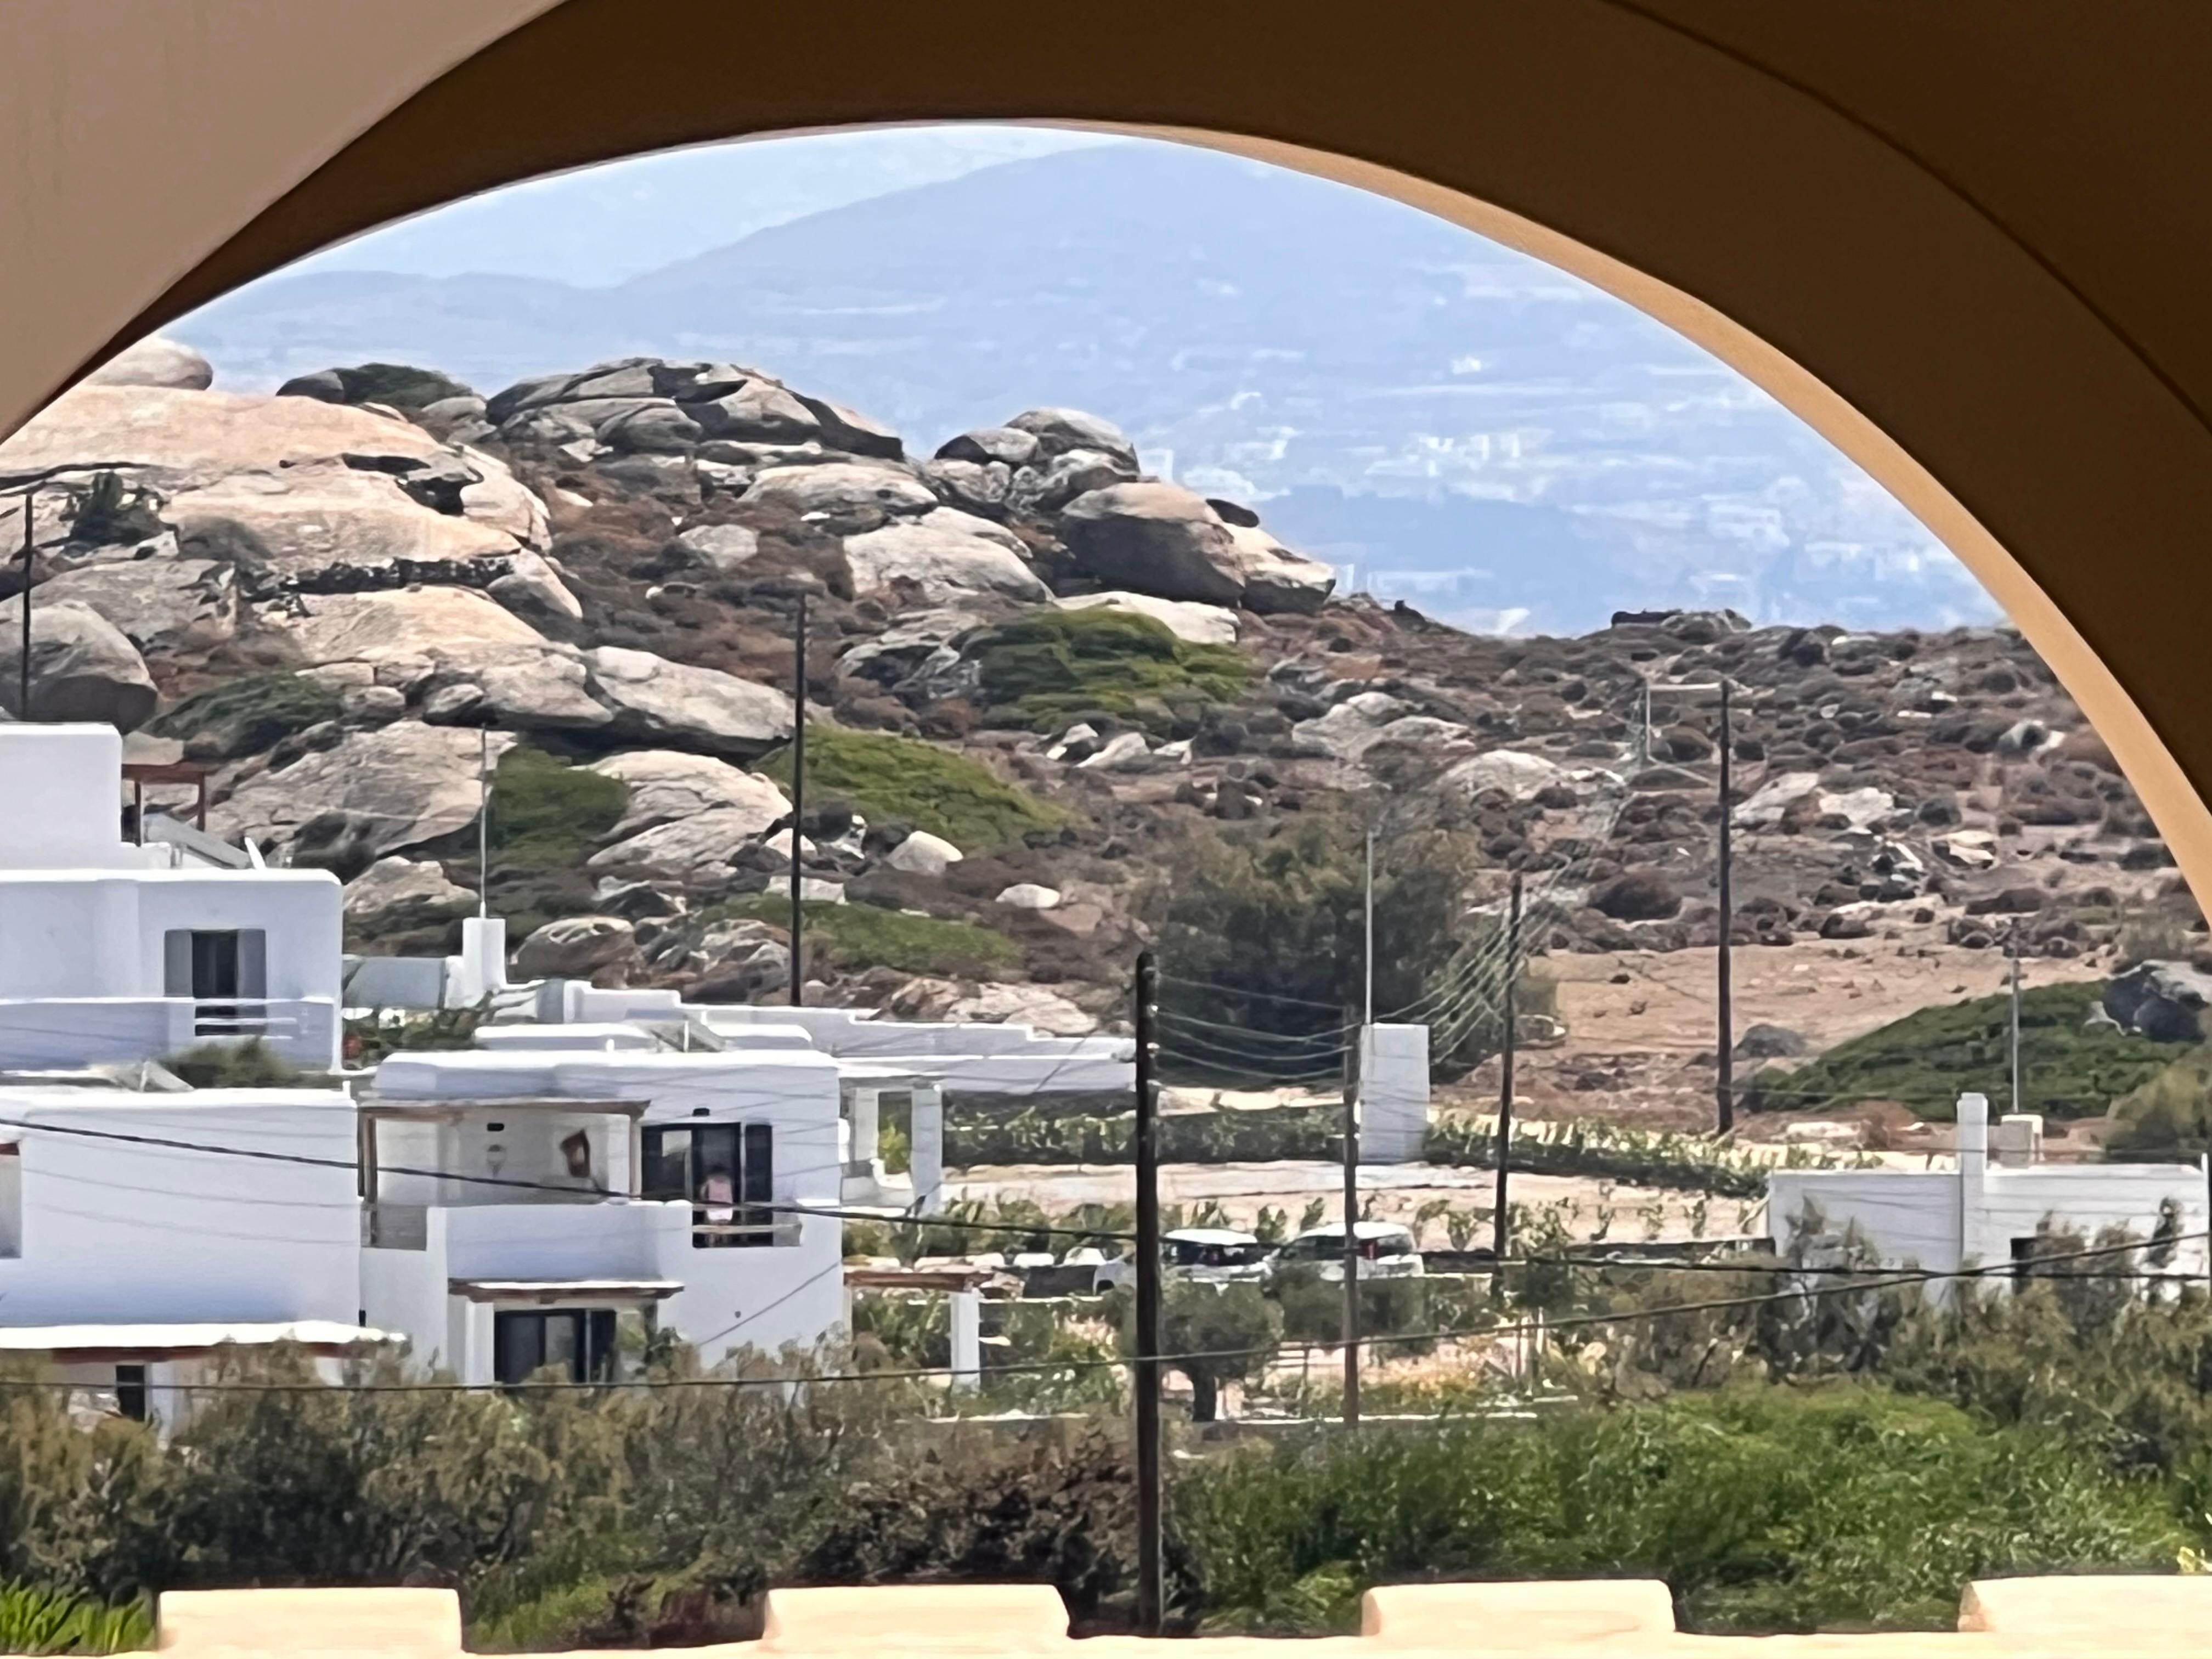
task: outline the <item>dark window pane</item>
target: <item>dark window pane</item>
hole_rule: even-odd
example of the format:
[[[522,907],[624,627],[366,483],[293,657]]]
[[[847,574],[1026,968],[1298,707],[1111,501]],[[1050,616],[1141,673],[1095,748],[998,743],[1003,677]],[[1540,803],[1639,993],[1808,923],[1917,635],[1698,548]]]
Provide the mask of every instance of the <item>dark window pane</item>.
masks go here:
[[[147,1368],[144,1364],[118,1364],[116,1368],[115,1393],[118,1408],[121,1415],[134,1421],[146,1421],[148,1412]]]
[[[690,1129],[647,1127],[642,1133],[643,1169],[642,1196],[661,1200],[691,1197],[690,1169],[691,1135]]]
[[[506,1386],[523,1382],[546,1362],[544,1316],[533,1313],[500,1313],[494,1315],[495,1380]]]
[[[616,1374],[617,1316],[611,1309],[590,1311],[587,1316],[586,1373],[591,1381],[612,1381]]]

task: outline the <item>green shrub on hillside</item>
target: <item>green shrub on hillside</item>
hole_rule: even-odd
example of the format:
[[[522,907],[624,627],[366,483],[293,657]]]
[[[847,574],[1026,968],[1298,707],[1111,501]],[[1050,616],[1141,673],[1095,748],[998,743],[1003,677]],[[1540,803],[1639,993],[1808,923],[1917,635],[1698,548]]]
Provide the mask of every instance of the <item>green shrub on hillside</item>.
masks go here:
[[[438,371],[410,365],[372,362],[333,370],[341,381],[349,404],[378,403],[409,414],[444,398],[471,394],[471,388]]]
[[[549,866],[576,865],[619,822],[628,805],[628,789],[620,781],[571,764],[538,749],[518,744],[501,757],[494,774],[489,840],[491,850],[501,862]]]
[[[1103,609],[1069,611],[1045,609],[1025,615],[977,635],[967,649],[979,667],[983,699],[994,720],[1047,730],[1097,710],[1162,730],[1171,723],[1176,705],[1229,700],[1243,690],[1250,671],[1243,657],[1231,647],[1187,643],[1150,617]]]
[[[2123,1097],[2113,1107],[2114,1125],[2106,1142],[2109,1152],[2136,1158],[2166,1157],[2193,1159],[2212,1145],[2212,1046],[2186,1052]]]
[[[2002,1110],[2008,1091],[2009,998],[2000,994],[1920,1009],[1881,1028],[1838,1045],[1803,1067],[1762,1073],[1746,1083],[1742,1100],[1747,1110],[1816,1110],[1873,1101],[1896,1101],[1929,1121],[1951,1121],[1959,1093],[1979,1090]],[[2106,1026],[2086,1024],[2100,1000],[2095,981],[2039,987],[2024,992],[2021,1010],[2022,1109],[2058,1119],[2097,1115],[2164,1068],[2175,1057],[2172,1048]]]
[[[217,761],[264,752],[286,738],[336,717],[342,712],[342,694],[323,680],[281,670],[232,680],[188,696],[158,718],[150,727],[155,734],[185,740],[186,755],[196,760]]]
[[[827,726],[809,726],[806,742],[809,805],[842,802],[878,824],[897,821],[945,838],[969,854],[1017,841],[1029,830],[1058,830],[1066,820],[1066,811],[1001,779],[987,767],[954,751],[913,738]],[[786,748],[761,769],[788,789],[791,783],[791,752]]]
[[[1013,941],[1002,933],[969,922],[911,914],[870,905],[806,902],[801,907],[810,957],[824,956],[839,966],[853,969],[882,966],[906,973],[957,978],[986,978],[1011,968],[1019,957]],[[764,894],[728,902],[705,913],[705,920],[734,916],[787,925],[789,903],[782,896]]]

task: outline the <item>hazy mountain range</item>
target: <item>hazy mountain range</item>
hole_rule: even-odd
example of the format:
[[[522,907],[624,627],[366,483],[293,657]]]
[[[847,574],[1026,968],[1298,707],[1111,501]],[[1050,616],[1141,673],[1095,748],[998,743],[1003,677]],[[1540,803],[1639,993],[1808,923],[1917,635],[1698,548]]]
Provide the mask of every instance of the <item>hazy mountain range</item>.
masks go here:
[[[431,364],[489,392],[520,377],[631,353],[729,357],[822,391],[897,425],[915,448],[1040,403],[1082,406],[1122,424],[1158,471],[1210,494],[1267,500],[1269,526],[1344,567],[1352,583],[1479,627],[1571,632],[1602,624],[1613,608],[1730,605],[1758,619],[1934,627],[1995,617],[1989,598],[1908,514],[1832,447],[1731,370],[1631,307],[1535,261],[1395,204],[1306,176],[1166,143],[1121,141],[1000,162],[809,213],[605,286],[525,276],[333,269],[377,256],[374,239],[255,284],[185,319],[173,331],[211,356],[224,384],[263,390],[300,371],[373,359]],[[653,240],[635,226],[678,205],[666,187],[609,216],[609,237]],[[439,214],[380,234],[412,238],[406,262],[437,270]],[[481,246],[489,197],[464,227]]]

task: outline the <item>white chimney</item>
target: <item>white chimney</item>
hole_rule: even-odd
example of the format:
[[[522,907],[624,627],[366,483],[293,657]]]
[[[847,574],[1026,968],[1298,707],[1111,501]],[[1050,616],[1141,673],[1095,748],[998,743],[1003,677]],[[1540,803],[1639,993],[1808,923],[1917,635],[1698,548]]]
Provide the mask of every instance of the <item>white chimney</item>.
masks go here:
[[[1959,1176],[1962,1183],[1979,1183],[1985,1176],[1989,1136],[1989,1103],[1986,1096],[1974,1091],[1960,1095],[1956,1112],[1956,1153]]]
[[[1991,1145],[1998,1166],[2004,1168],[2029,1168],[2041,1161],[2044,1126],[2040,1114],[2006,1114],[1998,1121]]]

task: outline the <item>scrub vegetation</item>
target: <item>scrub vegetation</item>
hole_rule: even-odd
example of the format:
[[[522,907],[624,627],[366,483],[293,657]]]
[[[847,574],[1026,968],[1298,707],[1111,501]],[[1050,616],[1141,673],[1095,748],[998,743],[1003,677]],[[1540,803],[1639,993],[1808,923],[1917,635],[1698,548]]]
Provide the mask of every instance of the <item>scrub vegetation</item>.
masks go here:
[[[971,922],[896,911],[872,905],[803,902],[802,916],[810,955],[824,951],[836,965],[854,969],[881,966],[911,974],[945,977],[986,978],[1006,970],[1018,958],[1018,946],[1004,934]],[[706,921],[724,917],[750,919],[788,926],[788,902],[781,896],[764,894],[727,902],[707,913]]]
[[[969,653],[979,669],[981,696],[993,721],[1048,731],[1100,715],[1165,735],[1211,703],[1232,700],[1244,690],[1250,673],[1245,658],[1233,647],[1188,643],[1152,617],[1101,609],[1073,611],[1042,609],[987,630],[969,642]]]
[[[1806,1066],[1761,1073],[1746,1085],[1743,1099],[1747,1110],[1813,1111],[1875,1101],[1896,1101],[1929,1121],[1951,1121],[1958,1093],[2006,1077],[2009,1043],[2010,998],[2002,994],[1921,1009],[1866,1035],[1840,1043]],[[2097,983],[2063,983],[2027,989],[2021,998],[2022,1084],[2036,1111],[2058,1119],[2097,1115],[2163,1070],[2175,1057],[2174,1048],[2105,1024],[2087,1024],[2100,1000]]]
[[[809,810],[834,802],[848,805],[876,826],[898,823],[944,837],[969,854],[997,848],[1033,832],[1056,831],[1068,821],[1066,811],[1001,779],[985,764],[930,743],[888,733],[811,726],[806,736]],[[760,769],[788,789],[791,782],[791,756],[786,749]]]

